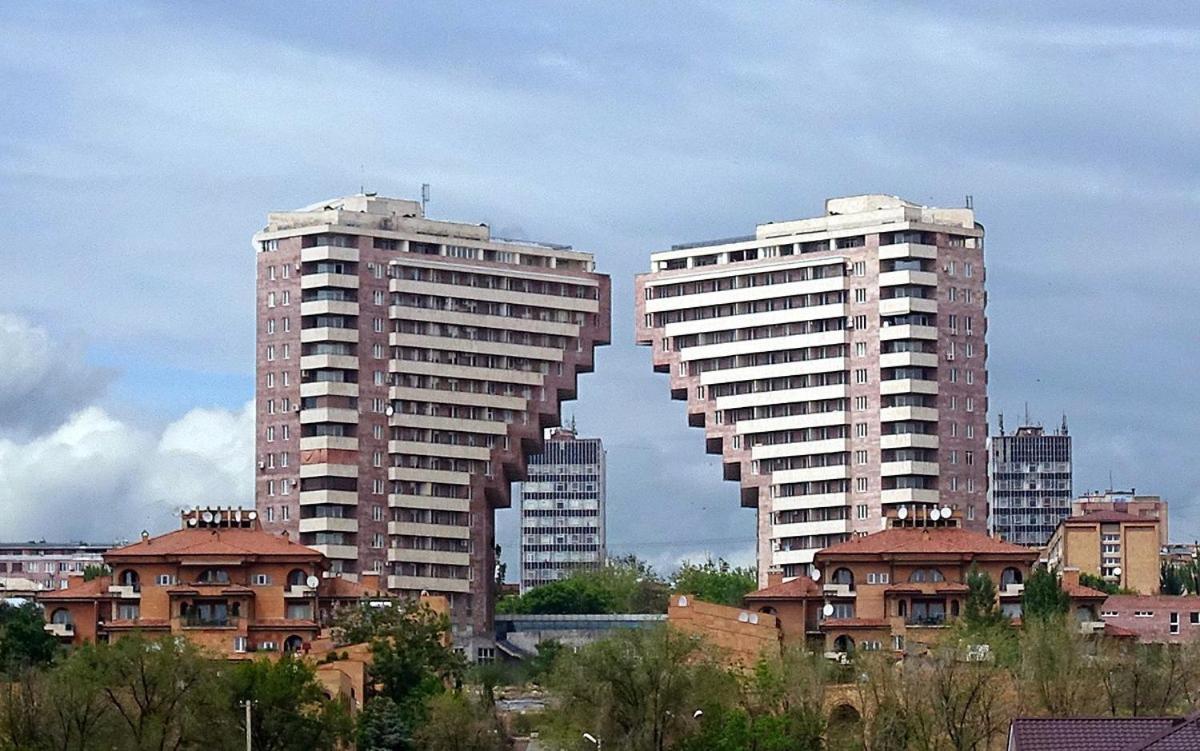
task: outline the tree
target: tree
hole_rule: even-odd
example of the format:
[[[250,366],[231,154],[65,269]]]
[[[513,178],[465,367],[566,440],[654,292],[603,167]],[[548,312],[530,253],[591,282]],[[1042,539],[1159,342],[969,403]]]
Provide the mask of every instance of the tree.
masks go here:
[[[429,701],[427,721],[418,729],[415,738],[421,751],[502,751],[505,747],[505,735],[502,727],[489,707],[459,691],[436,696]]]
[[[1081,585],[1112,595],[1125,593],[1125,591],[1115,583],[1107,581],[1101,577],[1085,572],[1081,572],[1079,581]]]
[[[111,568],[103,564],[88,564],[83,571],[83,581],[88,582],[103,576],[110,576],[112,573]]]
[[[0,675],[20,671],[31,666],[45,665],[51,662],[58,650],[58,643],[54,636],[44,630],[45,621],[41,608],[33,603],[15,605],[0,601]]]
[[[1070,604],[1069,597],[1061,588],[1056,577],[1043,566],[1037,566],[1028,578],[1023,593],[1022,607],[1023,621],[1051,618],[1068,613]]]
[[[560,703],[552,716],[549,732],[564,744],[575,743],[584,731],[603,738],[607,746],[634,751],[662,751],[671,740],[688,734],[695,710],[718,707],[732,698],[736,690],[732,677],[718,666],[699,640],[667,626],[650,629],[626,630],[558,659],[548,685]]]
[[[1007,619],[997,606],[996,588],[989,576],[973,562],[967,573],[966,580],[968,591],[963,612],[963,620],[966,627],[971,630],[991,627],[1007,623]]]
[[[1061,615],[1051,618],[1033,618],[1023,625],[1021,637],[1021,659],[1019,673],[1022,686],[1021,695],[1033,700],[1037,711],[1053,716],[1079,716],[1093,714],[1099,711],[1095,662],[1091,657],[1089,643],[1069,617]]]
[[[387,739],[399,737],[409,739],[424,720],[427,700],[452,686],[461,684],[465,669],[464,658],[449,646],[449,620],[417,600],[406,600],[379,607],[367,604],[340,613],[334,628],[334,639],[338,644],[367,643],[372,654],[367,676],[373,697],[366,707],[370,714],[364,718],[359,734],[360,748],[409,748],[407,739],[402,745],[381,745]],[[374,700],[386,697],[386,702]]]
[[[1184,594],[1185,590],[1184,578],[1179,567],[1164,560],[1160,565],[1160,594],[1176,596]]]
[[[396,703],[386,696],[377,696],[371,698],[366,702],[358,720],[356,741],[359,751],[385,751],[404,750],[412,748],[412,722]]]
[[[574,571],[569,577],[537,587],[520,596],[500,599],[497,604],[497,613],[550,614],[662,613],[666,612],[669,587],[649,566],[635,557],[612,559],[599,569],[583,569]]]
[[[1010,702],[1015,693],[1008,673],[990,661],[966,661],[954,646],[945,646],[932,652],[927,659],[906,661],[901,667],[909,732],[915,746],[922,749],[950,748],[954,751],[980,751],[987,748],[1007,730],[1015,709]]]
[[[710,558],[701,564],[684,563],[675,574],[672,589],[677,592],[693,595],[703,601],[737,607],[741,605],[743,596],[757,588],[757,574],[754,568],[733,567],[723,559],[714,560]]]
[[[287,751],[291,749],[307,749],[311,751],[332,751],[340,741],[351,739],[353,724],[345,702],[327,699],[313,667],[289,655],[283,655],[279,660],[263,659],[238,663],[230,672],[229,679],[234,699],[239,702],[249,700],[255,703],[251,733],[254,748],[263,751]]]
[[[101,684],[101,692],[116,715],[123,748],[139,751],[190,748],[220,749],[231,745],[222,741],[237,736],[228,687],[221,679],[218,663],[208,658],[186,638],[166,637],[153,641],[131,634],[112,644],[85,645],[69,659],[79,662],[78,670],[96,675]]]

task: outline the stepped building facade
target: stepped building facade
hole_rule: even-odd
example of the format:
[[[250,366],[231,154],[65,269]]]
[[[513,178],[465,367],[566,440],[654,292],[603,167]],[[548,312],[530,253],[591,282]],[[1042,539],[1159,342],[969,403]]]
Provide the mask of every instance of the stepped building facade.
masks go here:
[[[257,260],[257,507],[267,530],[288,532],[329,559],[332,572],[352,577],[365,572],[379,572],[393,593],[446,595],[457,640],[469,650],[475,637],[490,635],[495,569],[493,510],[510,506],[510,483],[524,478],[527,457],[541,450],[544,429],[560,423],[560,401],[574,398],[578,374],[592,371],[595,346],[609,343],[610,279],[595,272],[593,256],[566,246],[497,239],[482,225],[428,219],[420,202],[358,194],[268,216],[267,226],[253,237]]]
[[[826,200],[824,216],[759,225],[751,236],[679,245],[651,255],[651,271],[636,278],[636,341],[651,348],[655,370],[668,374],[672,398],[687,400],[689,424],[705,428],[708,452],[722,456],[725,479],[740,481],[742,506],[757,508],[758,568],[764,585],[771,571],[790,578],[809,572],[815,551],[883,528],[891,510],[924,517],[952,514],[968,529],[987,530],[987,354],[983,231],[970,208],[926,208],[892,196],[865,195]]]

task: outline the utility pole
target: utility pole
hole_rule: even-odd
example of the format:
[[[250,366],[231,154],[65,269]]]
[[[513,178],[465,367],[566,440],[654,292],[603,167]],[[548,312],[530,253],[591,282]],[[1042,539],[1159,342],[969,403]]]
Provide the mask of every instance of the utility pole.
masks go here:
[[[245,747],[246,751],[252,751],[252,706],[254,702],[250,700],[246,700],[241,703],[245,710]]]

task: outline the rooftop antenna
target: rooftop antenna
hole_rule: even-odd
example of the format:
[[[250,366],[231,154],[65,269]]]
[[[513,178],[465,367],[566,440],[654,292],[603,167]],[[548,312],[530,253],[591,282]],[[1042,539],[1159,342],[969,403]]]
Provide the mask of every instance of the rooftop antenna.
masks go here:
[[[1030,419],[1029,414],[1028,403],[1026,400],[1025,404],[1024,425],[1029,427],[1030,423]]]
[[[973,210],[973,195],[967,194],[965,197],[966,208]]]
[[[365,165],[360,164],[360,194],[365,195]]]
[[[1003,412],[999,413],[999,431],[1001,436],[1005,435]]]
[[[428,183],[423,183],[421,189],[421,198],[422,214],[424,217],[427,206],[430,200],[430,191],[431,185]]]
[[[1068,431],[1067,418],[1064,411],[1062,418],[1061,430],[1061,434],[1064,436],[1068,435]]]

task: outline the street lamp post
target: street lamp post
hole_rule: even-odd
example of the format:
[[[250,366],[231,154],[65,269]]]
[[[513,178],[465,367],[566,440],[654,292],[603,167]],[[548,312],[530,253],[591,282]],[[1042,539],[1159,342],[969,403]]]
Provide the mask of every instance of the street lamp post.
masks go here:
[[[596,746],[597,751],[602,751],[602,739],[585,732],[582,737],[592,743]]]

